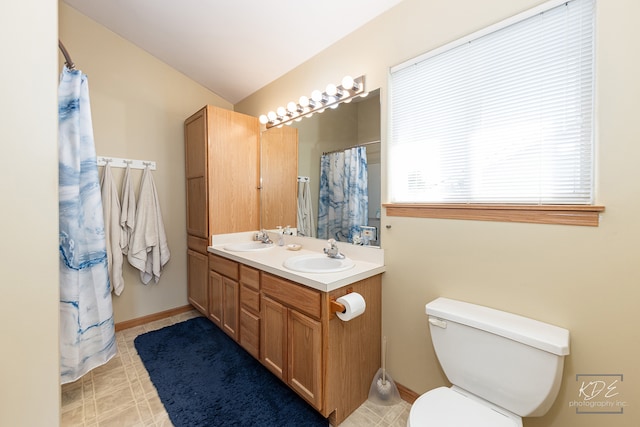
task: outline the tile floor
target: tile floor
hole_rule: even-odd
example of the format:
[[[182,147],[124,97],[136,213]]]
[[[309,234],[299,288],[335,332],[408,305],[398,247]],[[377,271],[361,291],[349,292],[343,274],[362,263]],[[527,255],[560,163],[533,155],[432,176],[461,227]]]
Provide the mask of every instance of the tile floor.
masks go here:
[[[61,426],[103,427],[107,426],[120,427],[171,427],[172,424],[163,406],[143,364],[137,354],[133,341],[139,334],[165,327],[200,315],[196,310],[117,332],[118,354],[107,364],[94,370],[75,382],[63,385],[61,389],[62,415]],[[410,406],[406,401],[390,407],[379,406],[366,401],[362,406],[340,425],[340,427],[405,427]]]

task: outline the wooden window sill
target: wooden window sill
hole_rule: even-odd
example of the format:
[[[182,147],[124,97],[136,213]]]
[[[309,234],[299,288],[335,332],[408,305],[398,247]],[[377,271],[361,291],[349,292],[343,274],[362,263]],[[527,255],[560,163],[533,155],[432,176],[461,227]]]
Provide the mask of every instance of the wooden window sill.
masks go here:
[[[512,205],[490,204],[382,204],[386,209],[387,216],[425,218],[473,220],[546,224],[554,224],[588,226],[599,226],[599,214],[605,210],[604,206],[584,205]]]

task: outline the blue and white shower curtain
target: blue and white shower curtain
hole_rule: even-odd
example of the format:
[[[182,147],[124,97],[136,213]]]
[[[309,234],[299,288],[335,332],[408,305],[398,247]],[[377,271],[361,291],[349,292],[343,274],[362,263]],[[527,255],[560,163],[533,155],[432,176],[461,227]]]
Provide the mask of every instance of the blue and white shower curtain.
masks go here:
[[[61,384],[73,382],[94,368],[108,362],[116,353],[115,335],[104,229],[104,220],[89,101],[87,76],[76,70],[70,70],[65,67],[62,73],[59,89],[59,234],[60,268],[60,345]]]
[[[355,147],[341,152],[325,154],[321,157],[320,188],[318,212],[318,230],[317,237],[323,239],[333,238],[338,241],[344,241],[353,242],[353,237],[360,234],[360,226],[368,224],[368,184],[366,147]]]

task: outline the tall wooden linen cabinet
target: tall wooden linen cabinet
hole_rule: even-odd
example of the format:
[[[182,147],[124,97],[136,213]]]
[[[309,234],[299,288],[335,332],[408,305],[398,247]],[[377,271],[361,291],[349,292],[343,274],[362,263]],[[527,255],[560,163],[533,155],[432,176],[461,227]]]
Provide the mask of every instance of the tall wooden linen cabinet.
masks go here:
[[[255,230],[259,229],[260,223],[259,183],[260,177],[259,123],[257,118],[228,110],[208,105],[185,120],[185,167],[186,179],[188,259],[187,265],[189,302],[206,316],[208,309],[208,280],[209,274],[207,248],[211,235]]]

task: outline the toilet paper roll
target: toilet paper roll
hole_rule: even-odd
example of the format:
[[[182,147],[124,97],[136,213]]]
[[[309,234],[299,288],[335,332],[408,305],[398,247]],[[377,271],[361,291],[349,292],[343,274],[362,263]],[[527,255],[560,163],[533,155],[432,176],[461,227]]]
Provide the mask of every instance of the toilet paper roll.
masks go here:
[[[343,321],[349,321],[356,317],[357,317],[364,313],[366,306],[365,300],[361,294],[354,292],[346,294],[342,297],[338,298],[336,301],[344,305],[345,307],[345,311],[341,313],[342,312],[336,312],[336,316]]]

